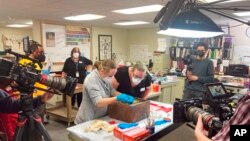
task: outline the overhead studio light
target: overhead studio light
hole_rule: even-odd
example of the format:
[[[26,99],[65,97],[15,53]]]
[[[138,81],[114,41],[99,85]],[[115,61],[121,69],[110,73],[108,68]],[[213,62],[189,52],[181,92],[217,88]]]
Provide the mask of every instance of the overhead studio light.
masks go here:
[[[203,14],[198,10],[190,10],[188,11],[179,13],[172,21],[166,30],[162,30],[157,33],[171,36],[183,37],[190,38],[205,38],[217,36],[224,34],[224,33],[210,18]]]
[[[65,20],[80,21],[84,21],[93,20],[100,19],[106,17],[106,16],[99,15],[93,14],[85,14],[83,15],[78,15],[74,16],[64,17]]]
[[[163,6],[161,5],[147,5],[149,6],[145,6],[130,8],[126,9],[116,10],[112,11],[112,12],[124,14],[135,14],[144,13],[153,12],[160,11]]]

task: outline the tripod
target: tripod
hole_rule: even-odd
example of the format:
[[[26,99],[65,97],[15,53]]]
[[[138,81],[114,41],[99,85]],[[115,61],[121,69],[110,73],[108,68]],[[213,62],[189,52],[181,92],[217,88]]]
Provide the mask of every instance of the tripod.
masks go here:
[[[27,93],[21,93],[21,99],[20,97],[21,103],[21,112],[19,112],[18,117],[17,126],[15,130],[14,139],[14,141],[34,141],[32,134],[34,134],[34,130],[36,132],[38,131],[40,134],[45,140],[46,141],[52,141],[52,140],[45,128],[43,124],[42,125],[42,120],[40,116],[36,113],[33,107],[33,100],[32,96],[27,95]]]

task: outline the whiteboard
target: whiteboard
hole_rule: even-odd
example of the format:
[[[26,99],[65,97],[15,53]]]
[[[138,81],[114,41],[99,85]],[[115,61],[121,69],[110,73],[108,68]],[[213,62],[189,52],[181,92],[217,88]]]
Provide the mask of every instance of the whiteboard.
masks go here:
[[[87,58],[90,58],[90,51],[91,41],[90,28],[88,28],[80,26],[70,26],[58,25],[46,24],[42,24],[42,43],[44,48],[45,54],[47,59],[49,59],[53,62],[63,62],[69,57],[70,57],[71,50],[75,47],[79,47],[81,52],[81,55]],[[84,33],[80,31],[78,30],[84,30]],[[85,30],[87,30],[86,33],[86,37],[85,34]]]
[[[250,47],[250,45],[236,45],[238,46],[234,46],[233,58],[233,62],[231,63],[245,63],[243,62],[247,60],[242,60],[244,56],[250,56],[250,51],[249,53]]]
[[[147,64],[149,59],[148,58],[148,45],[130,45],[130,60],[136,62],[136,61],[140,61],[145,63]]]

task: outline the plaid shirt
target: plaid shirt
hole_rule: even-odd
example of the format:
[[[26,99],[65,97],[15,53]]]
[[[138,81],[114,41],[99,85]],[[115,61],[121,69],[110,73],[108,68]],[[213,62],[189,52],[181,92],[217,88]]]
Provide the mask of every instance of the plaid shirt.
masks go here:
[[[250,93],[247,94],[241,99],[235,112],[231,119],[227,122],[229,123],[224,124],[223,128],[211,139],[214,141],[230,141],[230,125],[249,125],[250,123]]]

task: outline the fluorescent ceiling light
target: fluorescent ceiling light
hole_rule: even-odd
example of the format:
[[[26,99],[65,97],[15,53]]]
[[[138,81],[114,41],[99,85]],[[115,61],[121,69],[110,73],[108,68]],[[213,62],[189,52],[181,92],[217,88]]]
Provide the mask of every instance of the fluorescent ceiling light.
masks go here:
[[[216,32],[200,31],[191,30],[175,29],[169,28],[166,30],[162,30],[156,33],[166,35],[179,37],[192,38],[206,38],[218,36],[224,34],[223,32]]]
[[[6,25],[6,27],[14,27],[18,28],[29,27],[31,25],[19,24],[9,24],[11,25]]]
[[[92,20],[100,19],[106,17],[106,16],[91,14],[85,14],[83,15],[78,15],[74,16],[64,17],[65,21],[66,20],[81,21]]]
[[[154,12],[159,11],[161,10],[163,6],[161,5],[149,5],[147,6],[137,7],[125,9],[111,11],[114,12],[124,14],[137,14],[141,13]]]
[[[234,15],[242,17],[245,16],[250,16],[250,11],[246,12],[241,12],[233,13]]]
[[[128,22],[124,22],[114,23],[112,24],[125,26],[134,25],[147,24],[149,24],[149,22],[139,21],[130,21]]]
[[[33,22],[31,21],[29,22],[25,23],[28,25],[33,25]]]

